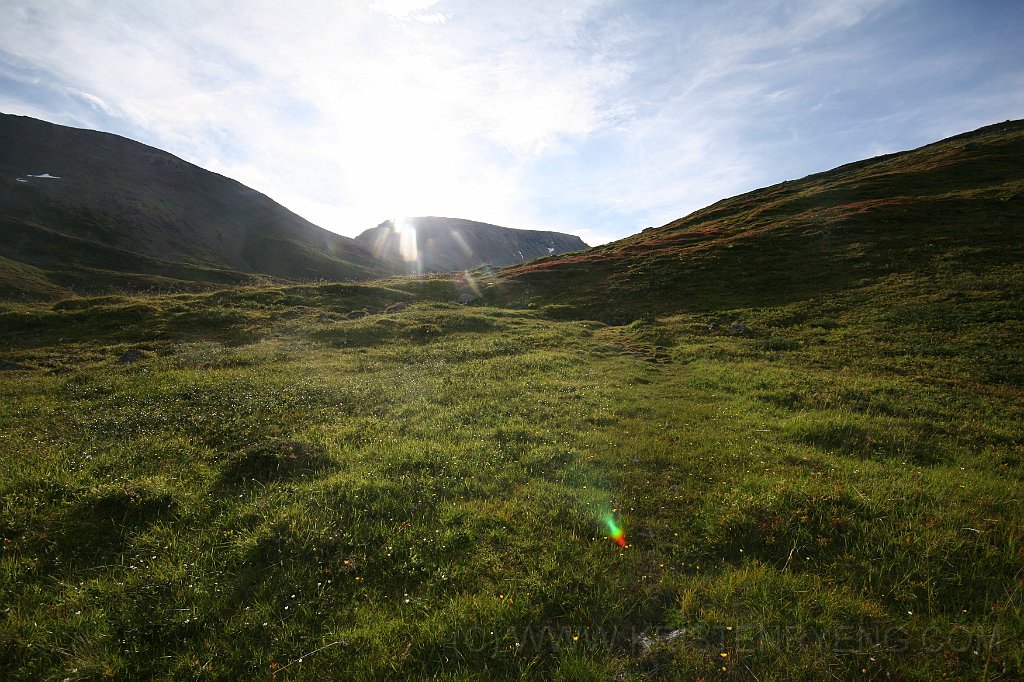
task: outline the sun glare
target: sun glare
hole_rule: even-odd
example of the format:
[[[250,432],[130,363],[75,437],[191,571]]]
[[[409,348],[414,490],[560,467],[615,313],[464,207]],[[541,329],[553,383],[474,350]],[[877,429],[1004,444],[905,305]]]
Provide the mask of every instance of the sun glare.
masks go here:
[[[393,220],[393,231],[397,234],[399,241],[399,251],[403,260],[410,263],[418,263],[419,258],[417,244],[417,235],[416,228],[406,223],[404,218],[398,218]]]

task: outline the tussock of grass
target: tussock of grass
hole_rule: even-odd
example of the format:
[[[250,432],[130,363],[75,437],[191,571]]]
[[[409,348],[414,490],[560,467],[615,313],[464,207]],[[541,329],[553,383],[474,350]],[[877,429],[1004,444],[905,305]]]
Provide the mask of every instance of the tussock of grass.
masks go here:
[[[222,469],[220,479],[223,486],[242,486],[262,484],[272,481],[303,477],[316,474],[330,467],[331,461],[309,444],[296,441],[282,440],[272,440],[254,444],[229,456]]]

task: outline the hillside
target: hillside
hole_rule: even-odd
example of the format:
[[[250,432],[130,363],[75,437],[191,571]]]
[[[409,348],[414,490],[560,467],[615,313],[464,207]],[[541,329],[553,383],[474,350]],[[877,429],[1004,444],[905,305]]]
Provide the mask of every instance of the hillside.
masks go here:
[[[99,291],[112,287],[141,288],[187,282],[231,283],[245,281],[252,274],[300,280],[362,278],[383,273],[386,268],[364,247],[353,240],[321,229],[256,191],[162,151],[115,135],[65,127],[25,117],[0,114],[0,259],[0,291],[45,294],[66,289]]]
[[[586,249],[587,245],[577,236],[557,232],[513,229],[474,221],[439,217],[403,218],[401,228],[397,231],[393,221],[387,221],[358,235],[357,241],[372,248],[375,253],[384,258],[406,262],[406,269],[411,272],[447,272],[467,270],[483,265],[500,266],[522,263],[541,257]]]
[[[783,304],[860,287],[900,273],[990,269],[1015,266],[1024,261],[1024,121],[1006,121],[909,151],[870,159],[727,199],[666,225],[580,253],[549,257],[503,270],[490,290],[491,299],[507,303],[560,306],[558,314],[626,321],[639,315]]]

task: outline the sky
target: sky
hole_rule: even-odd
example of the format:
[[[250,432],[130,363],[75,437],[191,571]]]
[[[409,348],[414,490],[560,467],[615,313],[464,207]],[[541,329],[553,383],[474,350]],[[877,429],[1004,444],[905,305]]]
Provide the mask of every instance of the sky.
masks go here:
[[[220,0],[181,2],[138,0],[0,0],[0,111],[125,135],[247,184],[324,228],[351,236],[391,218],[426,215],[466,218],[513,227],[570,232],[595,245],[669,222],[723,198],[864,158],[906,149],[1024,114],[1024,3],[1019,0],[669,0],[366,0]]]

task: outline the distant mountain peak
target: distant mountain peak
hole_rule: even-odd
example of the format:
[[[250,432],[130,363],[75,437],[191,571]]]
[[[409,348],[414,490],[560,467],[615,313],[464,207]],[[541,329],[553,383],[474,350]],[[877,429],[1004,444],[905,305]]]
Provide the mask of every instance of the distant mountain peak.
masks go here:
[[[514,229],[471,220],[432,216],[424,216],[385,221],[357,236],[356,241],[371,248],[377,257],[390,261],[403,263],[406,270],[412,272],[443,272],[467,270],[483,265],[502,266],[523,263],[540,257],[582,250],[589,247],[578,236],[552,231]]]

